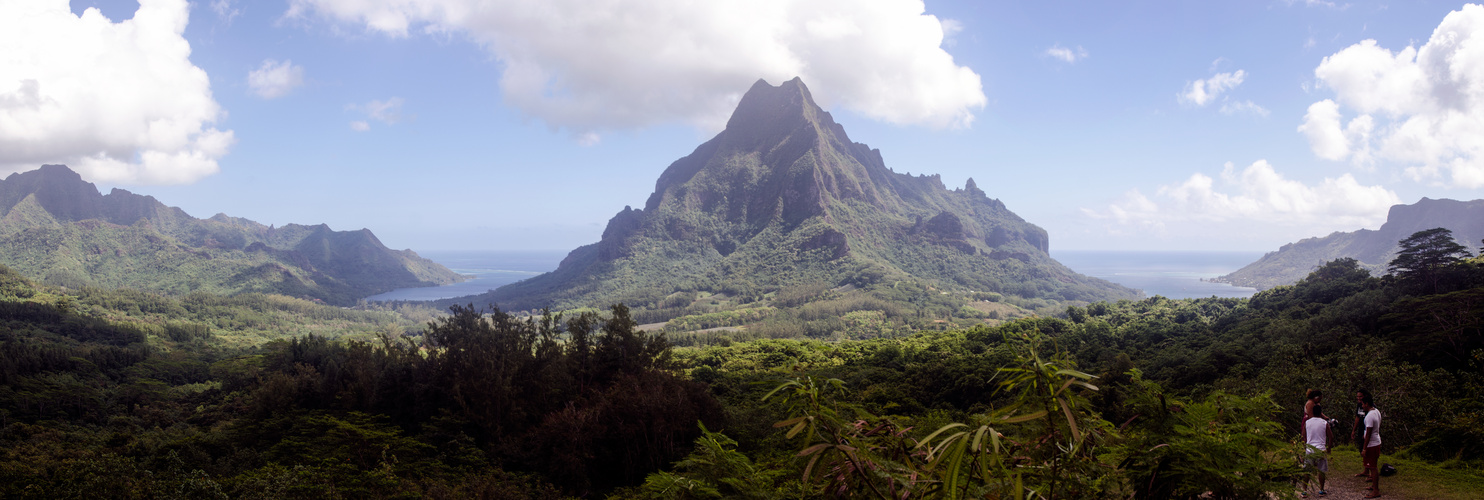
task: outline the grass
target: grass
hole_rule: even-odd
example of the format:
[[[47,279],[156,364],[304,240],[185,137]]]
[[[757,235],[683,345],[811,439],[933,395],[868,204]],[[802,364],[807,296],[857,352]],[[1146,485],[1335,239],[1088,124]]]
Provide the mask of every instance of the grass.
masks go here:
[[[1398,473],[1389,477],[1382,477],[1380,481],[1383,498],[1397,499],[1484,500],[1484,471],[1472,470],[1447,469],[1433,463],[1383,454],[1380,460],[1381,464],[1390,464],[1398,469]],[[1335,449],[1331,457],[1329,481],[1339,484],[1361,483],[1362,479],[1351,477],[1362,470],[1359,453],[1352,446]]]

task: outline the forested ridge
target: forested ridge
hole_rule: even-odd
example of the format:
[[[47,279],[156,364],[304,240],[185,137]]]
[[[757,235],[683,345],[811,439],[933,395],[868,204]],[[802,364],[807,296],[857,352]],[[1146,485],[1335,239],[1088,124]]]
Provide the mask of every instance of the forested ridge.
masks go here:
[[[401,288],[456,283],[465,278],[409,250],[396,251],[386,248],[369,230],[335,231],[323,224],[274,227],[222,214],[200,220],[154,199],[116,188],[104,195],[65,165],[46,165],[37,170],[12,174],[0,181],[0,263],[47,283],[74,288],[90,287],[135,289],[180,296],[199,291],[215,294],[268,293],[318,300],[337,305],[352,305],[364,297]]]
[[[731,333],[679,333],[687,346],[677,348],[667,332],[640,332],[628,307],[523,316],[460,305],[441,315],[416,307],[343,309],[269,295],[167,297],[137,292],[54,288],[3,270],[0,282],[0,498],[74,498],[106,491],[119,498],[959,498],[1245,498],[1292,495],[1304,390],[1324,389],[1332,415],[1346,415],[1352,390],[1369,388],[1385,414],[1385,452],[1425,459],[1484,480],[1484,404],[1475,395],[1484,390],[1484,262],[1442,234],[1416,234],[1386,276],[1376,277],[1352,260],[1331,261],[1295,285],[1266,290],[1249,299],[1151,299],[1096,303],[997,324],[866,336],[740,339]],[[773,295],[780,303],[823,304],[844,299],[825,289],[793,289]],[[769,318],[782,312],[758,308],[738,314]]]

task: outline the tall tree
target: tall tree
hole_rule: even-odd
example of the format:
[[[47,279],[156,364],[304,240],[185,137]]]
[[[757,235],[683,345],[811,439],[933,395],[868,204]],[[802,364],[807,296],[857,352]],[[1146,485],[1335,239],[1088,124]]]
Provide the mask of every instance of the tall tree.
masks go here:
[[[1443,228],[1434,228],[1417,232],[1399,242],[1401,249],[1388,266],[1388,272],[1404,280],[1423,285],[1431,292],[1436,294],[1442,270],[1472,256],[1466,248],[1455,241],[1450,230]]]

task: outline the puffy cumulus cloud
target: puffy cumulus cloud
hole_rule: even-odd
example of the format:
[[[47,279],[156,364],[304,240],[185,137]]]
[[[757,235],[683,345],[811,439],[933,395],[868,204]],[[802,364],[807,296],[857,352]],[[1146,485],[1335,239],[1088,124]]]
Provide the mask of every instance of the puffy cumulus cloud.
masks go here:
[[[1347,160],[1366,166],[1382,158],[1406,166],[1406,173],[1415,180],[1469,188],[1484,187],[1484,6],[1469,4],[1446,15],[1426,44],[1394,52],[1379,46],[1375,40],[1365,40],[1324,58],[1315,71],[1318,83],[1334,92],[1334,98],[1313,104],[1299,129],[1308,139],[1316,156],[1332,160]],[[1346,121],[1346,110],[1353,117]]]
[[[466,34],[486,47],[505,67],[499,83],[507,102],[555,127],[564,127],[579,137],[591,132],[682,120],[712,131],[721,128],[741,95],[758,77],[777,83],[800,75],[825,107],[841,106],[887,122],[952,128],[970,126],[974,112],[986,103],[978,73],[957,64],[943,47],[945,36],[963,25],[926,14],[921,0],[715,0],[700,2],[676,0],[590,2],[586,0],[291,0],[287,18],[302,18],[316,15],[400,38],[416,32]]]
[[[234,141],[233,133],[211,127],[222,113],[211,92],[207,74],[189,61],[190,46],[182,36],[190,11],[186,0],[141,0],[133,19],[114,23],[92,7],[79,16],[71,13],[67,0],[30,0],[21,2],[0,2],[0,169],[12,171],[31,169],[45,163],[66,163],[93,181],[133,184],[171,184],[192,182],[218,171],[217,160],[226,154]]]
[[[1054,44],[1053,46],[1045,50],[1043,54],[1062,61],[1066,63],[1074,63],[1078,60],[1088,57],[1088,53],[1083,47],[1079,46],[1074,49],[1062,47],[1058,44]]]
[[[303,84],[304,71],[302,66],[295,65],[289,60],[280,62],[267,58],[258,69],[249,72],[248,83],[252,92],[263,99],[272,99],[286,95],[293,89]]]
[[[1197,106],[1203,106],[1214,101],[1223,93],[1240,85],[1244,81],[1246,73],[1242,70],[1238,70],[1234,72],[1220,73],[1206,79],[1199,79],[1188,83],[1185,88],[1178,96],[1180,102]]]
[[[1274,226],[1300,227],[1310,231],[1354,230],[1356,226],[1374,227],[1384,222],[1389,208],[1401,201],[1395,193],[1380,186],[1363,186],[1348,173],[1336,178],[1327,178],[1312,186],[1287,178],[1275,170],[1268,162],[1259,160],[1239,172],[1232,163],[1225,164],[1219,180],[1200,173],[1193,174],[1183,182],[1159,187],[1153,200],[1136,190],[1125,195],[1121,200],[1101,209],[1082,209],[1084,214],[1095,219],[1116,222],[1112,230],[1119,231],[1141,228],[1158,233],[1172,226],[1203,226],[1209,229],[1229,223],[1246,224],[1254,222]]]

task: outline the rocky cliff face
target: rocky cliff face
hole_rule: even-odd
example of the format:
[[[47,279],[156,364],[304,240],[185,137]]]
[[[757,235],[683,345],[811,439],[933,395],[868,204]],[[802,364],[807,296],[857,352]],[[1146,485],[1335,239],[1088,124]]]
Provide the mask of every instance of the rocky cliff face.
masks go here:
[[[1216,280],[1237,285],[1264,289],[1295,283],[1326,262],[1341,258],[1354,258],[1375,275],[1382,275],[1398,249],[1397,243],[1418,231],[1440,227],[1450,229],[1458,243],[1476,251],[1484,234],[1484,200],[1464,201],[1424,198],[1413,205],[1394,205],[1389,211],[1387,221],[1377,230],[1362,229],[1354,232],[1336,232],[1324,237],[1306,239],[1288,244],[1241,269]]]
[[[0,246],[0,262],[32,277],[75,286],[127,287],[172,293],[202,290],[220,293],[269,292],[316,298],[336,304],[352,304],[356,299],[397,288],[453,283],[463,277],[410,251],[390,251],[369,231],[333,231],[327,226],[290,225],[276,228],[221,214],[200,220],[152,198],[116,188],[106,195],[65,166],[48,164],[37,170],[13,174],[0,182],[0,236],[7,238]]]
[[[726,129],[665,169],[642,209],[626,208],[611,219],[600,242],[574,250],[555,272],[508,286],[478,299],[513,306],[573,306],[637,300],[678,287],[689,289],[767,287],[822,281],[835,284],[861,280],[860,275],[912,277],[970,289],[1063,299],[1097,299],[1135,296],[1136,292],[1071,272],[1047,256],[1047,232],[1017,216],[970,181],[963,189],[947,190],[938,176],[905,175],[886,168],[879,151],[850,140],[843,127],[816,105],[802,81],[795,79],[774,87],[760,80],[743,96]],[[1039,278],[1041,286],[1022,286]]]

